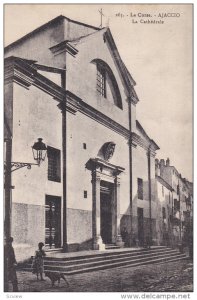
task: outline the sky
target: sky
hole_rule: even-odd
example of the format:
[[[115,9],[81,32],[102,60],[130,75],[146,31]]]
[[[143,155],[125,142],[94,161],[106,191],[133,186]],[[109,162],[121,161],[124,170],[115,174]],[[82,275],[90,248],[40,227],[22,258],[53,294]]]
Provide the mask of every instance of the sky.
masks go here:
[[[149,4],[128,4],[124,5],[116,4],[91,4],[59,5],[53,4],[49,5],[27,4],[6,4],[4,8],[4,45],[6,46],[29,32],[59,15],[63,15],[75,20],[99,27],[101,21],[99,10],[103,9],[103,26],[109,26],[122,59],[136,82],[136,90],[139,100],[136,108],[137,118],[149,136],[156,142],[160,149],[157,153],[158,158],[170,158],[170,163],[185,177],[192,181],[192,175],[193,159],[192,155],[193,143],[193,114],[192,81],[193,66],[192,61],[192,5],[176,4],[172,5],[168,4],[161,5]],[[150,19],[160,23],[154,24],[144,23]]]

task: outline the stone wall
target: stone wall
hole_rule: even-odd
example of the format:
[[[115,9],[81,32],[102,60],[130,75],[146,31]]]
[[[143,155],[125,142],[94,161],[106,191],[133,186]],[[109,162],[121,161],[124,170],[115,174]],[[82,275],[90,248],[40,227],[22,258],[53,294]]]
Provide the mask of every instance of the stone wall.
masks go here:
[[[78,209],[72,209],[68,208],[67,213],[67,223],[68,233],[67,231],[68,237],[68,250],[71,251],[77,251],[89,249],[92,249],[92,212],[90,211]]]
[[[16,250],[16,258],[18,262],[22,261],[28,258],[32,255],[34,255],[35,250],[37,247],[39,242],[45,242],[45,207],[40,205],[34,205],[30,204],[18,203],[13,202],[12,207],[12,229],[11,234],[14,239],[14,247]]]

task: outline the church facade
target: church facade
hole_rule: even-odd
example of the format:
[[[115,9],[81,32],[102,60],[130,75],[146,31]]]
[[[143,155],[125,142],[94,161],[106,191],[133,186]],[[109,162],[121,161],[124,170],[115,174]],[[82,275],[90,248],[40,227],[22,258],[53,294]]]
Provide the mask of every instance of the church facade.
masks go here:
[[[148,135],[136,117],[138,98],[134,88],[136,83],[123,63],[109,28],[98,28],[59,16],[5,48],[5,153],[10,146],[10,160],[18,162],[33,162],[31,147],[37,138],[42,138],[47,147],[47,157],[40,167],[32,166],[31,170],[23,168],[12,173],[12,211],[11,216],[12,224],[11,233],[14,238],[16,249],[23,259],[29,256],[37,246],[38,242],[43,241],[49,249],[62,249],[66,251],[77,251],[87,249],[104,250],[108,245],[127,246],[141,246],[150,242],[156,245],[161,244],[163,227],[159,225],[157,188],[158,177],[155,173],[155,156],[159,147]],[[164,183],[165,187],[172,194],[171,183]],[[11,192],[5,189],[5,194]]]

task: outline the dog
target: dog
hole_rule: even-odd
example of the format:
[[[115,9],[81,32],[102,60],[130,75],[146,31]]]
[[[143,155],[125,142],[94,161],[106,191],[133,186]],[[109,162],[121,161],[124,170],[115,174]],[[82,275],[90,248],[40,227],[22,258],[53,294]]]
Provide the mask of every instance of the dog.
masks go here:
[[[49,278],[51,281],[52,287],[54,286],[56,281],[58,281],[58,286],[59,286],[61,278],[67,283],[67,286],[69,286],[69,284],[65,277],[63,273],[59,272],[51,272],[47,271],[49,272],[45,272],[45,276]]]

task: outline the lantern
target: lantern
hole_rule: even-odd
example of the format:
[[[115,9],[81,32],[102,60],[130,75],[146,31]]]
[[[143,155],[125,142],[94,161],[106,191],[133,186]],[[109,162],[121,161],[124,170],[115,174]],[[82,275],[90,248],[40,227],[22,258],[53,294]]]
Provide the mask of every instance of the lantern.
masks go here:
[[[47,151],[47,149],[46,145],[42,142],[42,138],[38,138],[38,142],[35,142],[33,146],[32,145],[32,149],[34,160],[36,160],[38,164],[39,167],[40,165],[40,163],[45,160],[46,155]]]

